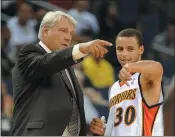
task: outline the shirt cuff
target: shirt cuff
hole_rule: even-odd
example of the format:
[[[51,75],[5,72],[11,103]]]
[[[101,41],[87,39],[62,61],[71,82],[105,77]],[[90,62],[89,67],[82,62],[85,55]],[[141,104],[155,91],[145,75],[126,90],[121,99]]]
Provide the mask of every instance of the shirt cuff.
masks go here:
[[[72,54],[74,61],[76,61],[86,56],[87,55],[89,54],[84,54],[80,52],[79,48],[79,44],[78,44],[76,45],[75,45],[73,49]]]

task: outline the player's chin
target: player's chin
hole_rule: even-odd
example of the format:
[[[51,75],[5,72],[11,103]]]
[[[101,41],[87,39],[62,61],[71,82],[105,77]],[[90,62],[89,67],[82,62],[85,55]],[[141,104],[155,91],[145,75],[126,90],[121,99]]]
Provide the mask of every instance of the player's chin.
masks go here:
[[[119,61],[120,65],[123,67],[124,67],[126,63],[120,60]]]

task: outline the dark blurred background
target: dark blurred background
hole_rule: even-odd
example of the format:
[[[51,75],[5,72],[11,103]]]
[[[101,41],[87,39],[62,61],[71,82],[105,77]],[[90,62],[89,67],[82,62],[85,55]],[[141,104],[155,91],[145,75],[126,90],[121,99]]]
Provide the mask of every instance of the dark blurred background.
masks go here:
[[[82,87],[84,94],[86,119],[88,125],[89,125],[93,117],[99,117],[103,116],[108,117],[108,89],[118,78],[118,74],[121,67],[117,60],[115,50],[115,38],[119,31],[126,28],[135,28],[142,31],[145,50],[143,59],[150,59],[158,61],[163,65],[164,69],[163,83],[164,87],[165,96],[171,95],[171,97],[165,105],[166,109],[164,109],[165,116],[164,118],[165,124],[169,126],[168,130],[166,130],[166,135],[175,135],[174,124],[174,98],[172,93],[174,92],[174,81],[173,77],[175,76],[174,61],[175,31],[175,0],[41,0],[43,1],[35,0],[2,0],[1,3],[1,98],[1,128],[2,132],[1,135],[10,135],[11,121],[13,113],[13,98],[11,74],[13,67],[15,63],[18,51],[23,45],[38,42],[37,34],[41,20],[45,13],[51,10],[61,10],[67,12],[75,18],[78,22],[75,35],[73,37],[72,45],[82,42],[86,42],[93,39],[103,39],[112,42],[114,46],[110,47],[108,53],[104,59],[97,59],[89,56],[81,63],[75,66],[74,66],[76,74]]]

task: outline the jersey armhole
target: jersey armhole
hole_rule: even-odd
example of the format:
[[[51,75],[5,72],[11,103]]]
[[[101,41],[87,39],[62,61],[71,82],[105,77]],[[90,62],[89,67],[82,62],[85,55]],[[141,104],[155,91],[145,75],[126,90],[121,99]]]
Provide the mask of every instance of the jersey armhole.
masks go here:
[[[147,108],[151,109],[151,108],[162,105],[164,102],[163,101],[159,103],[149,106],[144,98],[142,91],[142,89],[140,79],[141,74],[140,72],[138,79],[139,89],[140,87],[140,92],[142,99],[143,103],[147,106]],[[161,83],[161,90],[163,98],[164,98],[164,94],[162,82]],[[159,100],[161,98],[161,94],[160,96]]]

